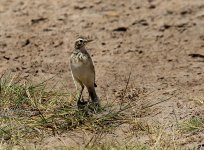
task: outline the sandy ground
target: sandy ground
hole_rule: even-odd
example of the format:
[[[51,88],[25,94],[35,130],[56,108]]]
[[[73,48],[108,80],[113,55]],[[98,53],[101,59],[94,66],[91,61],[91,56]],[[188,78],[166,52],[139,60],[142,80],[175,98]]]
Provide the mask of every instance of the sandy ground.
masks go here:
[[[203,0],[131,0],[123,1],[113,0],[109,1],[95,0],[87,0],[89,1],[77,0],[0,0],[0,75],[6,71],[10,71],[14,73],[21,73],[21,77],[33,79],[42,80],[55,76],[54,82],[58,82],[72,91],[74,90],[74,86],[69,69],[69,57],[73,49],[74,41],[78,35],[91,36],[95,41],[87,46],[93,58],[96,69],[96,81],[98,85],[97,92],[102,101],[105,99],[117,99],[117,94],[125,87],[128,77],[131,71],[130,86],[131,89],[145,89],[149,92],[154,91],[149,98],[152,103],[164,98],[174,95],[170,100],[158,105],[159,111],[149,115],[162,122],[175,122],[175,116],[177,120],[183,120],[192,116],[201,115],[204,113],[202,104],[195,104],[194,99],[204,100],[204,66],[204,4]],[[197,144],[202,143],[203,135],[194,136],[194,141],[187,142],[186,144],[193,142]]]

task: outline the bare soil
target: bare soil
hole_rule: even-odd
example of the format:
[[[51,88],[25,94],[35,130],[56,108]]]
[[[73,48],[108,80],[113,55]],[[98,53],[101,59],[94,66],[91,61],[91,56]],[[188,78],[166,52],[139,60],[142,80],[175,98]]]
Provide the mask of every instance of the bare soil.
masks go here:
[[[123,1],[113,0],[109,1],[95,0],[90,0],[86,1],[80,0],[0,0],[0,74],[9,71],[13,73],[21,74],[21,78],[41,81],[53,77],[53,83],[59,83],[59,85],[65,87],[71,91],[75,90],[69,67],[69,58],[73,48],[74,41],[78,35],[89,36],[95,40],[87,46],[95,64],[96,72],[97,92],[102,102],[109,100],[120,100],[120,93],[126,86],[130,74],[130,80],[128,86],[128,92],[143,90],[148,93],[152,93],[148,97],[150,105],[165,99],[167,100],[154,106],[157,107],[146,116],[163,124],[168,123],[172,125],[194,116],[202,116],[204,113],[203,105],[204,99],[204,6],[204,0],[131,0]],[[187,135],[181,139],[184,148],[202,143],[204,138],[203,133],[197,133],[194,135]],[[53,137],[44,140],[43,147],[46,149],[48,145],[52,147],[63,142]],[[63,138],[66,142],[70,142],[65,134]],[[84,142],[79,140],[79,143],[72,141],[72,143],[78,144]],[[145,143],[146,138],[139,139]],[[118,138],[107,137],[113,140]]]

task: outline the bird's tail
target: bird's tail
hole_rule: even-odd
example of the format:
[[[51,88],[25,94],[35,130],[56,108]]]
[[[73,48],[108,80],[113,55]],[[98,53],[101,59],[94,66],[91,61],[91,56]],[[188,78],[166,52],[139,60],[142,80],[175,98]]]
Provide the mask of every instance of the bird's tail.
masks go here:
[[[88,88],[89,96],[90,96],[93,103],[99,103],[99,100],[94,87],[92,88]]]

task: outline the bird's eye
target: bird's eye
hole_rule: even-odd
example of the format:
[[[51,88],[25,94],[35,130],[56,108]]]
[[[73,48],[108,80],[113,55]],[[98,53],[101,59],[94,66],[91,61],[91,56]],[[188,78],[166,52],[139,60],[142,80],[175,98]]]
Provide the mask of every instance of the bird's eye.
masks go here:
[[[79,40],[80,43],[84,42],[82,41],[84,40]]]

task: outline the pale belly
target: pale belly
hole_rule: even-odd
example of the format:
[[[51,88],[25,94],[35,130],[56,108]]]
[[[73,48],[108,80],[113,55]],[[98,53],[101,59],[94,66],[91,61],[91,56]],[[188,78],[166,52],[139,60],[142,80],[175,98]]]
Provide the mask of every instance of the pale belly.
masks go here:
[[[81,61],[77,61],[79,62],[71,63],[71,68],[74,79],[75,78],[79,80],[86,86],[92,84],[94,84],[95,76],[94,71],[91,69],[90,64],[89,62],[84,62],[82,63]]]

